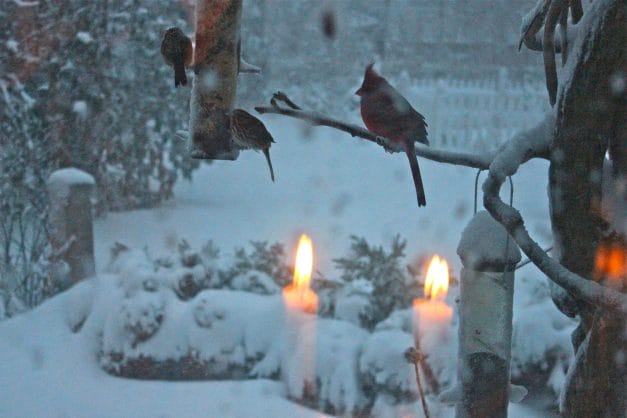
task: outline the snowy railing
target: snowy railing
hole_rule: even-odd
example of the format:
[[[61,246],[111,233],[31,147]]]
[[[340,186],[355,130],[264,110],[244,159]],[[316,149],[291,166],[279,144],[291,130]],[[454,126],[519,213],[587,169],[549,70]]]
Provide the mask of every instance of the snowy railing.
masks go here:
[[[437,148],[462,151],[471,150],[484,151],[494,149],[509,139],[516,133],[537,122],[549,109],[541,84],[517,84],[503,77],[499,79],[472,80],[442,79],[423,79],[406,86],[412,102],[424,114],[429,125],[428,131],[431,145]]]

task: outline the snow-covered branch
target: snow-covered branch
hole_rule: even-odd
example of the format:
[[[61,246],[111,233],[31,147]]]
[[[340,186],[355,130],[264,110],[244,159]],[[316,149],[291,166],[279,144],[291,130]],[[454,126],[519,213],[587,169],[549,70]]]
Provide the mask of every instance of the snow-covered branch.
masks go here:
[[[514,174],[520,165],[528,159],[528,155],[548,152],[552,137],[551,133],[554,122],[548,117],[544,122],[528,131],[519,134],[501,148],[490,167],[488,176],[483,185],[484,197],[484,206],[496,220],[504,226],[517,244],[530,260],[550,279],[576,297],[596,306],[602,306],[623,313],[627,313],[627,296],[621,293],[575,274],[550,257],[546,253],[531,237],[525,227],[523,219],[519,211],[503,202],[499,196],[500,188],[507,177]]]
[[[535,6],[522,18],[521,34],[519,50],[523,43],[531,50],[543,52],[543,58],[545,69],[546,83],[551,105],[555,105],[558,82],[555,58],[556,53],[562,53],[562,64],[566,64],[568,53],[568,46],[573,44],[573,42],[578,35],[578,26],[568,26],[569,8],[571,11],[572,23],[576,25],[583,15],[583,9],[580,0],[567,1],[563,0],[538,0]],[[560,31],[556,33],[558,22]]]
[[[302,110],[290,100],[284,93],[279,92],[274,95],[270,106],[254,108],[261,114],[277,114],[291,117],[305,121],[315,126],[327,126],[347,133],[354,137],[362,138],[380,145],[388,152],[403,152],[402,148],[386,138],[377,135],[359,126],[343,122],[329,117],[319,112]],[[416,155],[438,162],[487,170],[496,154],[495,152],[489,152],[481,155],[433,149],[425,145],[416,144],[415,149]],[[536,157],[548,158],[548,152],[537,154],[528,154],[529,159]],[[278,101],[285,102],[289,107],[279,106]]]

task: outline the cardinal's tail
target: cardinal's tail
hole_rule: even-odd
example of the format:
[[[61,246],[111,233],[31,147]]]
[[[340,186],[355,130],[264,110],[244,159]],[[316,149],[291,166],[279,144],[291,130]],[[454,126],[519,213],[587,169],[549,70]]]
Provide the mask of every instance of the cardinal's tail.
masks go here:
[[[417,158],[414,151],[413,143],[405,143],[405,151],[409,161],[416,191],[417,199],[419,207],[426,206],[426,198],[422,180]]]
[[[272,182],[273,181],[274,183],[275,179],[274,173],[271,161],[269,152],[269,148],[262,149],[265,156],[269,167],[271,178]]]
[[[187,83],[187,79],[185,70],[185,66],[181,63],[179,64],[175,64],[174,66],[175,78],[175,87],[177,87],[181,85],[185,86]]]

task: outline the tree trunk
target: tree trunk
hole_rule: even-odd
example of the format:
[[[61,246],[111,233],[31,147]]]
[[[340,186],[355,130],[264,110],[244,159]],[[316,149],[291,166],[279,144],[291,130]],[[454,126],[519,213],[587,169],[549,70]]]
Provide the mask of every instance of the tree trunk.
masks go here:
[[[609,144],[626,140],[614,136],[621,131],[627,115],[617,111],[622,102],[615,99],[615,91],[612,87],[612,80],[620,75],[625,63],[627,5],[624,0],[598,0],[591,5],[580,25],[582,30],[575,42],[573,50],[582,52],[572,55],[566,65],[556,108],[557,119],[549,172],[549,197],[555,244],[560,262],[571,271],[584,277],[592,278],[596,251],[601,235],[601,176],[604,158]],[[624,413],[625,407],[622,398],[626,392],[624,376],[613,376],[618,368],[611,362],[624,346],[624,318],[606,318],[601,320],[594,308],[574,300],[563,292],[556,292],[553,297],[558,307],[571,316],[580,315],[581,323],[572,340],[578,355],[568,374],[577,377],[568,380],[562,407],[566,416],[575,418],[616,416],[616,405],[620,405]]]

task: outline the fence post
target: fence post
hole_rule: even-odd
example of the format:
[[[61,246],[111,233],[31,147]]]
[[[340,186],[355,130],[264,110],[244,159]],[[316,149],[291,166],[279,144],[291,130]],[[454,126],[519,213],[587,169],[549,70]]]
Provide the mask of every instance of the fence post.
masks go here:
[[[458,379],[461,386],[461,396],[458,400],[456,410],[456,418],[506,418],[509,397],[514,278],[514,270],[521,257],[519,248],[508,236],[504,228],[485,211],[479,211],[465,228],[457,250],[463,265],[460,281]]]
[[[65,168],[56,171],[51,174],[47,182],[50,207],[49,216],[49,238],[52,246],[53,274],[53,285],[56,291],[63,291],[82,279],[95,275],[92,210],[91,200],[94,192],[95,182],[92,176],[75,168]],[[60,268],[65,263],[66,269]]]

